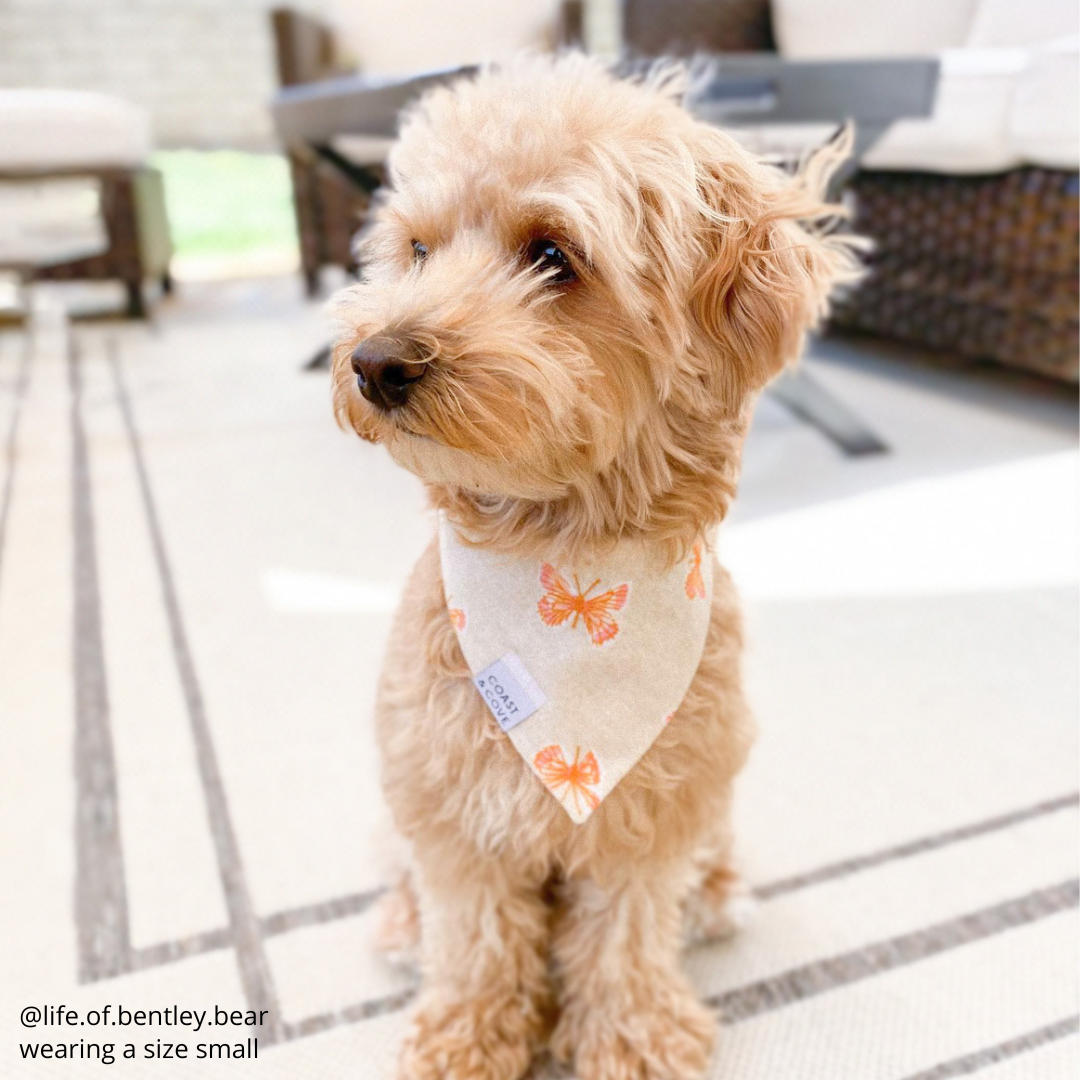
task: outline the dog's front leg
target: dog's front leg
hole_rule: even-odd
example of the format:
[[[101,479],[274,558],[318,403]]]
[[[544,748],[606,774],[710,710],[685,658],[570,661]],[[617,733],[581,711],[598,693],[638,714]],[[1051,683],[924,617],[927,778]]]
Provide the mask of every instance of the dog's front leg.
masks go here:
[[[540,894],[540,882],[530,880],[513,866],[458,851],[417,851],[423,944],[423,984],[401,1058],[401,1080],[518,1080],[526,1071],[543,1036],[549,996],[546,954],[549,914]]]
[[[705,1072],[717,1024],[712,1014],[699,1003],[678,967],[681,932],[681,900],[689,875],[669,866],[638,866],[634,875],[604,886],[588,879],[569,882],[561,920],[555,927],[553,948],[560,981],[562,1013],[552,1043],[556,1057],[565,1062],[573,1061],[578,1080],[695,1080]]]

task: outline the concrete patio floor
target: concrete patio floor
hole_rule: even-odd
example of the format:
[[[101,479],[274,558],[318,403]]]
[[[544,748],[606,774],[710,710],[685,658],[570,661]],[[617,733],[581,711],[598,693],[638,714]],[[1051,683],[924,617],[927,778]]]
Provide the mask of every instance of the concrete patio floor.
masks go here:
[[[28,1062],[18,1045],[59,1036],[17,1023],[23,1005],[267,1009],[257,1062],[116,1062],[119,1076],[391,1077],[412,980],[370,951],[369,904],[382,885],[382,809],[370,723],[373,690],[396,593],[432,529],[419,485],[380,452],[336,430],[325,375],[299,369],[325,337],[321,307],[303,302],[292,278],[183,288],[149,326],[78,324],[71,334],[0,332],[0,879],[0,1076],[36,1077],[96,1074],[99,1061]],[[814,345],[808,369],[886,439],[890,454],[853,460],[766,396],[747,445],[740,501],[722,531],[721,552],[746,600],[749,643],[746,672],[762,735],[739,793],[740,857],[762,903],[741,937],[686,954],[693,982],[727,1017],[713,1076],[743,1080],[932,1080],[978,1072],[989,1080],[1061,1080],[1074,1076],[1077,1050],[1077,421],[1075,392],[1006,372],[936,365],[879,342],[829,338]],[[165,1030],[108,1031],[142,1045]]]

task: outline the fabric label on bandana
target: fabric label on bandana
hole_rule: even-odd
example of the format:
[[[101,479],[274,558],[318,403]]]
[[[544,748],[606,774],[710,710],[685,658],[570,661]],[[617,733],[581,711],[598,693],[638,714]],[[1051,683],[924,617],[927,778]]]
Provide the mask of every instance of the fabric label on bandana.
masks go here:
[[[488,708],[503,731],[507,732],[536,712],[548,700],[525,668],[519,657],[511,651],[488,666],[472,679]]]

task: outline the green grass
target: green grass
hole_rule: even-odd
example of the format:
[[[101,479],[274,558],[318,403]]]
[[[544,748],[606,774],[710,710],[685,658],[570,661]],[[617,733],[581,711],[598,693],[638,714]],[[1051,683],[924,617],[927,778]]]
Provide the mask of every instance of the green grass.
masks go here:
[[[230,256],[269,249],[294,251],[298,245],[289,170],[286,158],[277,154],[260,154],[235,151],[207,151],[179,150],[156,152],[152,162],[164,175],[167,211],[176,255],[201,257]]]

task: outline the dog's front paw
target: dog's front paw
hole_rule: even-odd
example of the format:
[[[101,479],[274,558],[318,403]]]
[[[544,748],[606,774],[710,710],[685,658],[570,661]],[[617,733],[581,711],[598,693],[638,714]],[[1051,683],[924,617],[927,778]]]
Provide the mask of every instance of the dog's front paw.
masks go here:
[[[747,884],[735,873],[725,868],[709,874],[687,897],[684,904],[684,938],[687,945],[694,945],[720,940],[736,934],[751,920],[756,909],[756,902]]]
[[[402,1051],[398,1080],[520,1080],[529,1067],[539,1027],[539,1018],[531,1004],[511,995],[464,1002],[453,1002],[421,998]]]
[[[624,1000],[617,1008],[613,1001],[587,1011],[578,1007],[564,1011],[552,1041],[554,1055],[565,1064],[573,1062],[578,1080],[699,1080],[706,1070],[716,1033],[716,1018],[687,989],[668,987],[628,1004]]]
[[[420,914],[416,895],[408,878],[386,892],[376,901],[375,910],[373,943],[393,965],[416,970],[420,966],[421,944]]]

